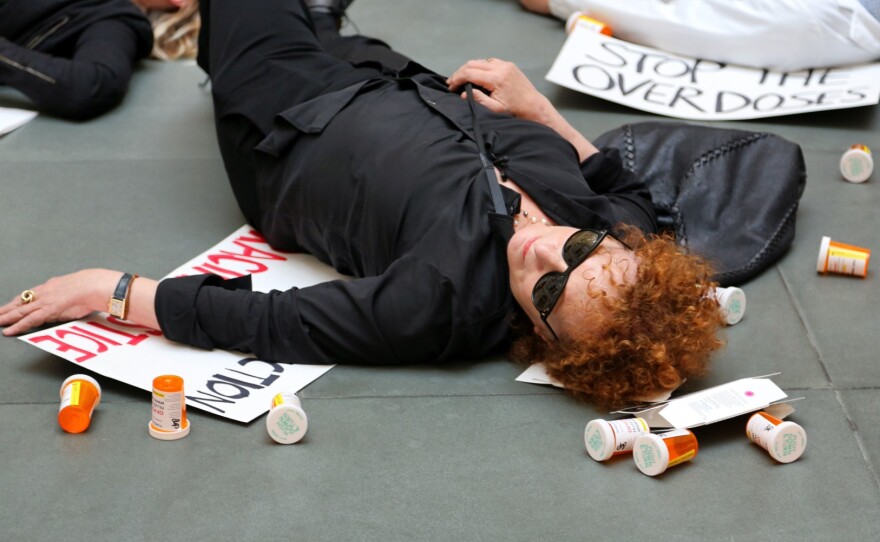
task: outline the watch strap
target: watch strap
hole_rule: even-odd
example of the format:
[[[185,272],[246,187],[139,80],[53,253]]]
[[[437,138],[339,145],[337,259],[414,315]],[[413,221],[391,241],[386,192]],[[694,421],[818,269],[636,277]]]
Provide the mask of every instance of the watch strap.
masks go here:
[[[139,276],[135,274],[124,273],[120,279],[113,294],[110,299],[108,312],[113,316],[124,320],[127,318],[128,308],[128,299],[133,281]]]

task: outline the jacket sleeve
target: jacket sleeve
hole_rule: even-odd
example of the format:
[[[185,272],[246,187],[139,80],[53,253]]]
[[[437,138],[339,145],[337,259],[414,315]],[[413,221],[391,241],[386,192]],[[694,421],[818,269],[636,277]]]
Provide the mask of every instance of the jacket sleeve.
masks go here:
[[[453,323],[454,302],[451,284],[436,270],[415,260],[404,258],[394,263],[383,275],[346,281],[331,281],[308,287],[264,293],[250,291],[250,277],[226,280],[210,275],[166,279],[159,284],[155,306],[162,331],[168,339],[203,348],[220,348],[252,353],[267,361],[316,364],[337,363],[384,365],[434,361],[444,358],[454,342]]]
[[[20,46],[4,38],[0,38],[0,83],[15,88],[31,99],[40,111],[61,117],[78,120],[84,120],[103,114],[121,102],[127,90],[134,66],[139,56],[139,37],[134,29],[123,21],[112,19],[104,19],[93,24],[78,36],[70,58],[55,56]]]

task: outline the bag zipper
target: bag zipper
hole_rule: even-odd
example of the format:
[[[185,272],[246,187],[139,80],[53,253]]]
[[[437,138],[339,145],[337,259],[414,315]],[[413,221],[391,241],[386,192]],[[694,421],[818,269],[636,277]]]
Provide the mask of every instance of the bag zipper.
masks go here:
[[[43,41],[69,22],[70,18],[69,16],[65,16],[43,33],[36,35],[24,46],[28,48],[33,49],[40,45]]]
[[[3,55],[0,55],[0,61],[10,66],[35,76],[51,84],[56,84],[57,82],[55,79],[32,68],[23,65]]]

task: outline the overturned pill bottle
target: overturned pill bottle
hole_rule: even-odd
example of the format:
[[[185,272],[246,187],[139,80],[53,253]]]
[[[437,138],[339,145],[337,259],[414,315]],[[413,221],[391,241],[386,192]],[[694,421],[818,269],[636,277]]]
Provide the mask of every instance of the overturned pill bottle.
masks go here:
[[[650,433],[650,429],[646,421],[641,418],[629,418],[620,420],[608,421],[601,419],[594,419],[587,423],[584,434],[584,441],[586,449],[591,458],[597,461],[605,461],[614,456],[632,452],[636,438],[642,435]]]
[[[153,379],[152,402],[152,414],[148,429],[151,436],[160,440],[176,440],[187,436],[190,431],[190,424],[186,415],[184,384],[183,378],[176,375],[161,375]]]
[[[576,26],[584,27],[595,32],[609,36],[614,35],[610,26],[600,21],[590,17],[582,11],[576,11],[569,16],[566,21],[565,28],[566,34],[571,34],[574,30]]]
[[[841,157],[839,164],[839,168],[842,176],[848,181],[854,183],[863,183],[870,177],[873,171],[873,161],[870,149],[866,145],[857,144],[851,146]]]
[[[292,444],[298,442],[304,437],[308,427],[308,422],[306,414],[302,408],[300,398],[294,393],[279,393],[273,397],[271,407],[266,419],[267,432],[273,440],[281,444]]]
[[[77,374],[69,377],[64,381],[60,389],[60,397],[61,401],[58,414],[58,422],[62,429],[69,433],[80,433],[88,429],[94,410],[100,402],[101,394],[101,388],[97,381],[91,377],[83,374]]]
[[[698,454],[698,443],[695,435],[687,429],[682,429],[658,434],[648,433],[637,438],[634,445],[633,452],[634,461],[638,469],[643,473],[649,476],[655,476],[661,474],[671,467],[693,459]]]
[[[870,249],[836,241],[827,236],[822,237],[817,263],[817,271],[822,274],[832,273],[856,276],[862,278],[866,278],[871,254]]]
[[[744,315],[746,307],[746,296],[742,289],[735,287],[717,287],[709,291],[718,304],[722,315],[727,325],[731,326],[736,324],[741,320]]]
[[[761,411],[754,414],[750,417],[746,425],[746,434],[751,441],[766,450],[772,458],[781,463],[790,463],[798,459],[804,453],[807,441],[806,433],[801,426],[793,422],[782,421],[765,412]]]

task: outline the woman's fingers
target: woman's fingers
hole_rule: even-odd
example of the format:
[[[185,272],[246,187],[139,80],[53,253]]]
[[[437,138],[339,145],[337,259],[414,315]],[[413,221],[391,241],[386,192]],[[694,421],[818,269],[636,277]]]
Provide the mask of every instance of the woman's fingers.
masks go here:
[[[491,94],[477,101],[497,112],[508,113],[518,117],[533,120],[540,116],[543,105],[543,97],[520,69],[514,63],[494,58],[468,61],[447,80],[450,90],[460,90],[465,83],[470,82]]]
[[[478,103],[497,113],[505,113],[509,112],[506,106],[501,102],[484,93],[478,89],[474,89],[473,92],[474,100]],[[461,96],[463,99],[467,99],[466,93],[462,93]]]
[[[89,285],[93,272],[87,270],[50,279],[44,283],[25,291],[32,292],[32,296],[19,295],[0,309],[0,326],[5,327],[3,334],[8,336],[15,335],[49,322],[77,319],[85,316],[91,312],[89,305]]]
[[[39,298],[38,290],[34,289],[25,291],[33,293],[33,300],[25,304],[23,294],[14,299],[0,309],[0,326],[7,327],[3,330],[4,335],[14,335],[21,331],[29,329],[28,325],[32,322],[40,320],[40,315],[43,303]]]
[[[448,87],[453,90],[457,89],[469,82],[493,92],[499,78],[498,76],[499,68],[505,62],[498,59],[490,58],[486,59],[472,60],[467,62],[452,74],[447,80]]]
[[[6,326],[2,333],[7,336],[14,336],[34,328],[46,322],[43,311],[38,307],[26,309],[24,305],[19,313],[8,313],[17,317],[14,320],[0,324]]]

